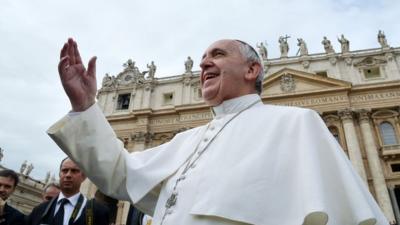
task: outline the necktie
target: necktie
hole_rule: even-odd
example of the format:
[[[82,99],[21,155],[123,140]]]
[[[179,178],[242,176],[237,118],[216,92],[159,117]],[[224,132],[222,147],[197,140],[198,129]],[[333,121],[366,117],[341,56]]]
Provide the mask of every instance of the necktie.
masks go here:
[[[54,220],[52,221],[54,221],[53,225],[63,225],[64,215],[64,208],[65,204],[69,203],[69,200],[65,198],[59,201],[60,205],[60,206],[55,216],[54,215]]]

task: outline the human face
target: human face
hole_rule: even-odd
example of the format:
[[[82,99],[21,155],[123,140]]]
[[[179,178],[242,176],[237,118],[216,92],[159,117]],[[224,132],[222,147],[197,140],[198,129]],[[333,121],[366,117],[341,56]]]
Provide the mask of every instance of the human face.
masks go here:
[[[68,159],[66,159],[62,164],[60,170],[60,188],[62,193],[67,197],[69,197],[79,192],[81,184],[85,179],[86,177],[80,169],[72,160]]]
[[[202,88],[202,94],[206,103],[211,106],[215,106],[220,104],[224,101],[230,99],[255,92],[254,86],[257,75],[253,78],[249,73],[254,73],[252,66],[245,58],[240,51],[238,42],[234,40],[221,40],[212,44],[206,51],[203,56],[200,64],[201,70],[201,77],[200,77]]]
[[[15,182],[13,178],[9,177],[4,177],[0,176],[0,196],[4,201],[7,200],[10,195],[14,192],[15,188]]]
[[[54,186],[49,186],[45,191],[43,194],[43,201],[48,201],[52,199],[54,197],[58,195],[60,191],[61,190]]]

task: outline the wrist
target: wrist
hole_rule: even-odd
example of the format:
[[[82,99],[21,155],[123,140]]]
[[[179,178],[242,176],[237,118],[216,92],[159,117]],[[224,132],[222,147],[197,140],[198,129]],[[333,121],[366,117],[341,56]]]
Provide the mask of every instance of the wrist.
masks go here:
[[[94,104],[95,104],[95,100],[94,100],[92,101],[91,101],[85,104],[72,104],[72,112],[81,112],[85,111],[89,108]]]

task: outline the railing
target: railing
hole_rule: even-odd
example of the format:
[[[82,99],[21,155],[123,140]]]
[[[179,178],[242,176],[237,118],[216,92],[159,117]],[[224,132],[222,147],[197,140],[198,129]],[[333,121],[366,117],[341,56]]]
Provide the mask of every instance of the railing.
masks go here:
[[[400,144],[397,144],[393,145],[385,145],[380,148],[380,152],[382,157],[386,159],[389,158],[395,158],[400,157]]]

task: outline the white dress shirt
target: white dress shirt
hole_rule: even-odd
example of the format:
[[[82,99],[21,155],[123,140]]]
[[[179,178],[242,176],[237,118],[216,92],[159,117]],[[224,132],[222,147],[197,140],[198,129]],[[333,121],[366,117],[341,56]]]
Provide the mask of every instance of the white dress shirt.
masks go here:
[[[75,207],[81,194],[82,193],[78,193],[74,195],[68,198],[67,199],[70,201],[64,205],[64,212],[63,225],[68,225],[70,218]],[[82,204],[74,221],[75,221],[79,218],[82,213],[82,212],[85,207],[87,201],[86,197],[83,196],[83,200]],[[54,213],[54,215],[57,213],[60,207],[60,200],[66,198],[61,192],[60,193],[58,197],[57,202]]]

